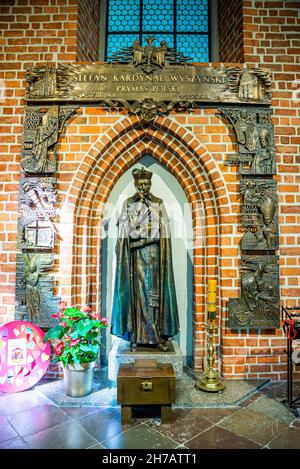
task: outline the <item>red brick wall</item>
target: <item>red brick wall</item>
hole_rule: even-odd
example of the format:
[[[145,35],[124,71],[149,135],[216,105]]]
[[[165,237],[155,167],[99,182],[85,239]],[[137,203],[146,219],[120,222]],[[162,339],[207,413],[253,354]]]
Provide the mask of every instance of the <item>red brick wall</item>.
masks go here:
[[[20,151],[23,117],[23,99],[25,92],[25,74],[26,68],[40,62],[76,61],[77,0],[2,0],[0,6],[0,104],[1,108],[0,121],[0,308],[1,322],[11,319],[14,313],[15,295],[15,273],[17,218],[18,183],[20,172]]]
[[[300,305],[300,203],[300,77],[299,64],[300,42],[300,29],[299,2],[243,0],[243,19],[244,61],[251,66],[268,68],[271,72],[273,85],[272,96],[272,105],[274,112],[275,137],[277,149],[277,175],[279,196],[280,250],[280,268],[281,300],[282,304],[291,306]],[[274,335],[264,334],[259,338],[255,333],[250,336],[243,334],[226,338],[223,342],[223,355],[224,369],[230,374],[233,370],[248,371],[249,378],[257,373],[262,377],[267,376],[276,378],[283,377],[286,369],[285,356],[286,340],[279,329]]]
[[[71,303],[80,305],[92,298],[92,306],[97,309],[101,295],[101,250],[100,233],[102,209],[111,187],[119,176],[144,154],[148,153],[168,167],[183,187],[193,208],[195,234],[205,233],[206,245],[199,244],[195,247],[194,272],[195,283],[194,294],[195,313],[194,321],[195,365],[200,368],[206,351],[205,320],[205,292],[207,277],[219,277],[219,304],[218,315],[221,319],[220,343],[222,355],[222,371],[226,377],[257,377],[282,378],[285,373],[285,340],[280,329],[272,333],[231,333],[226,327],[228,297],[239,296],[240,273],[238,269],[240,252],[238,246],[241,235],[238,223],[240,209],[239,188],[240,179],[235,168],[224,166],[223,161],[226,154],[236,151],[235,136],[225,119],[220,119],[215,108],[195,110],[189,115],[172,115],[168,118],[158,118],[153,126],[143,127],[137,118],[129,118],[123,113],[108,113],[98,108],[81,108],[77,116],[67,126],[59,140],[58,195],[63,242],[59,245],[56,254],[58,268],[55,274],[58,293]],[[87,60],[89,50],[96,54],[96,42],[85,46],[82,41],[89,36],[84,33],[85,21],[76,21],[86,2],[82,2],[77,10],[77,0],[19,0],[0,7],[0,59],[2,63],[0,74],[2,112],[0,121],[0,322],[13,319],[14,304],[18,182],[26,66],[39,62]],[[244,1],[244,60],[253,65],[267,66],[272,71],[274,118],[277,148],[280,215],[281,295],[284,303],[293,304],[298,303],[300,217],[299,138],[299,93],[297,96],[296,67],[300,44],[296,30],[298,2],[266,2]],[[233,55],[231,44],[225,48],[222,39],[222,20],[227,22],[230,9],[220,17],[220,42],[223,48],[222,60],[244,61],[240,39]],[[95,13],[89,2],[89,11],[85,19]],[[230,23],[234,25],[238,18],[236,12]],[[65,262],[59,262],[61,255]]]
[[[300,42],[300,17],[299,13],[300,5],[299,1],[269,1],[243,0],[243,26],[245,62],[253,66],[261,66],[267,68],[271,71],[273,84],[272,97],[272,104],[274,111],[275,136],[277,149],[278,187],[279,195],[280,253],[280,264],[281,298],[282,304],[291,306],[300,305],[300,185],[300,73],[299,64]],[[236,343],[239,349],[233,349],[234,354],[238,353],[245,356],[240,358],[241,366],[249,368],[249,354],[254,366],[250,366],[253,372],[278,377],[285,371],[285,353],[286,341],[281,336],[281,331],[277,331],[277,335],[271,336],[267,334],[259,338],[252,336],[251,343],[254,348],[247,348],[247,341],[242,334]],[[262,346],[260,351],[255,347]],[[228,343],[231,347],[234,342]]]
[[[243,0],[218,0],[218,22],[219,44],[219,58],[220,62],[233,62],[240,63],[244,62],[243,28]]]
[[[97,61],[99,57],[99,32],[100,10],[100,4],[99,0],[79,0],[78,7],[78,13],[77,42],[77,61]]]

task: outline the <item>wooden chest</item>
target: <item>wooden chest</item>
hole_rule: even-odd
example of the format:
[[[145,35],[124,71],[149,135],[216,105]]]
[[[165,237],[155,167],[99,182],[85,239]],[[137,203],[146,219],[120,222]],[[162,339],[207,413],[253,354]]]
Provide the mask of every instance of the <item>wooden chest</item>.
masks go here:
[[[121,406],[122,423],[130,423],[132,418],[132,405],[161,405],[161,420],[163,424],[171,420],[172,403],[175,403],[176,397],[176,376],[172,364],[157,364],[157,366],[149,367],[140,365],[136,366],[133,364],[121,364],[119,370],[117,380],[117,401]]]

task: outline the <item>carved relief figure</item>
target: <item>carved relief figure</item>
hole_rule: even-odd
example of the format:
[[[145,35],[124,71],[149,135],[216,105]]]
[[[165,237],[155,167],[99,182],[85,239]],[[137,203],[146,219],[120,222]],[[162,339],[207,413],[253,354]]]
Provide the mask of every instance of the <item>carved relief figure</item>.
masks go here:
[[[239,299],[229,299],[229,323],[231,328],[243,328],[247,327],[260,328],[273,328],[279,326],[279,319],[278,315],[279,307],[279,271],[276,256],[242,256],[242,263],[241,296]]]
[[[262,205],[260,209],[263,217],[263,225],[255,234],[257,242],[255,249],[267,249],[271,250],[277,248],[277,226],[274,221],[274,217],[276,209],[276,205],[272,199],[268,198]]]
[[[260,146],[254,155],[253,160],[251,167],[251,172],[257,174],[274,174],[276,171],[276,153],[275,148],[272,148],[270,140],[270,133],[267,128],[261,128],[258,133],[259,137]]]
[[[30,321],[34,322],[38,321],[39,317],[40,309],[40,298],[39,285],[40,273],[38,267],[36,263],[37,259],[35,256],[24,255],[25,265],[26,263],[23,281],[25,288],[25,302],[28,316]]]
[[[37,253],[33,254],[25,253],[17,253],[16,283],[16,298],[18,302],[17,311],[21,319],[32,321],[42,327],[49,327],[53,321],[50,315],[58,309],[57,305],[60,298],[54,296],[53,292],[54,286],[54,278],[49,275],[49,271],[53,269],[54,263],[53,255],[49,253]]]
[[[258,85],[258,78],[249,71],[245,69],[242,74],[240,81],[239,86],[238,96],[243,99],[245,98],[248,99],[256,99],[261,98],[260,93],[260,91]]]
[[[116,249],[117,257],[116,277],[112,315],[111,333],[131,342],[131,348],[141,345],[155,345],[160,351],[168,351],[167,339],[176,335],[179,330],[179,322],[173,271],[169,222],[163,202],[160,198],[155,197],[150,191],[152,173],[143,169],[133,169],[133,176],[135,180],[136,194],[125,201],[119,221],[119,229]]]
[[[274,250],[278,248],[278,223],[276,211],[277,209],[277,200],[275,192],[276,185],[275,181],[265,179],[253,180],[243,179],[241,186],[241,191],[244,195],[244,204],[242,210],[242,222],[247,231],[242,237],[241,246],[242,250]]]
[[[57,142],[58,134],[58,106],[53,106],[46,111],[42,116],[42,122],[32,134],[32,143],[30,153],[22,157],[21,163],[25,171],[36,173],[52,172],[56,169],[53,166],[53,162],[49,162],[48,153],[49,148]]]
[[[241,109],[237,115],[237,119],[234,125],[235,127],[238,142],[243,145],[249,152],[253,152],[255,150],[258,138],[257,128],[256,130],[255,114],[244,109]]]
[[[30,83],[29,94],[32,97],[51,97],[55,96],[56,92],[56,69],[49,67],[34,67],[27,72],[27,79]]]

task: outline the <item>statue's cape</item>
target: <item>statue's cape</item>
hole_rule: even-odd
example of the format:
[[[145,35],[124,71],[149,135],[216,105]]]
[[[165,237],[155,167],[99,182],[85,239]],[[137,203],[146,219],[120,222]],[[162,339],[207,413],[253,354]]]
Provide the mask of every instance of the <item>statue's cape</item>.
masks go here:
[[[130,242],[128,230],[128,224],[126,223],[128,206],[137,200],[137,194],[127,200],[124,204],[121,215],[119,219],[119,230],[116,248],[117,263],[116,268],[115,286],[113,304],[111,325],[111,333],[124,339],[129,341],[134,325],[134,300],[131,290],[131,279],[134,274],[130,269],[131,261]],[[171,243],[169,222],[165,208],[161,199],[149,194],[148,199],[152,203],[158,206],[160,234],[159,240],[160,246],[160,270],[161,274],[160,281],[159,316],[159,332],[161,336],[172,337],[176,335],[179,331],[179,323],[172,260]]]

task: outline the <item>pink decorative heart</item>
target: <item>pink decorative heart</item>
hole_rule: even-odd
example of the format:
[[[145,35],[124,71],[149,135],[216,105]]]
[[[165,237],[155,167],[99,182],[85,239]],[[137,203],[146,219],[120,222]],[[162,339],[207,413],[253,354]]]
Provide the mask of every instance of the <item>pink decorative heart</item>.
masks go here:
[[[18,377],[18,378],[15,379],[15,383],[17,387],[20,387],[23,383],[23,379]]]
[[[13,328],[13,331],[15,335],[15,336],[19,336],[20,332],[19,330],[15,328],[14,330]]]
[[[21,333],[24,332],[25,328],[25,326],[23,323],[20,328],[20,331]]]
[[[34,358],[30,355],[28,355],[27,358],[27,363],[32,363],[34,360]]]
[[[36,384],[36,377],[32,376],[31,375],[28,379],[31,386],[34,386],[32,385]]]
[[[38,350],[34,350],[32,353],[34,358],[36,359],[40,356],[41,352]]]
[[[44,362],[48,360],[49,359],[49,355],[48,355],[44,353],[42,353],[41,358],[42,362]]]

